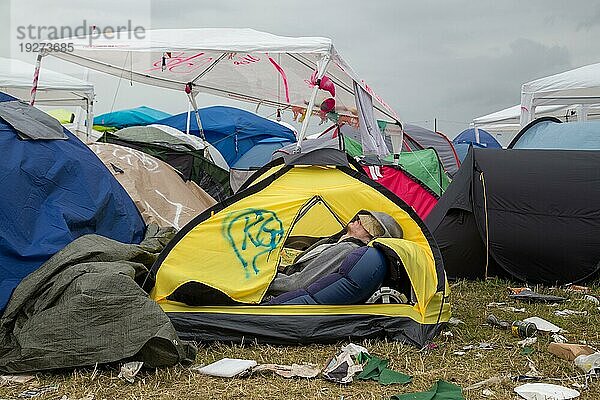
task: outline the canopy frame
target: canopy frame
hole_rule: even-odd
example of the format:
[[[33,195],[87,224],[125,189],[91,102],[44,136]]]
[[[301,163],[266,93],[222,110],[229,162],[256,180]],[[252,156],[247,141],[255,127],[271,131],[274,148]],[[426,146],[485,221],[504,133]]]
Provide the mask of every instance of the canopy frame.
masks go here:
[[[229,55],[242,54],[248,55],[257,54],[286,54],[289,59],[298,61],[308,69],[315,69],[318,80],[325,75],[330,61],[334,61],[338,68],[346,77],[342,80],[334,75],[331,76],[333,82],[348,95],[357,95],[353,89],[348,87],[347,81],[352,81],[365,90],[374,100],[373,108],[395,122],[401,123],[395,112],[363,81],[359,79],[351,68],[336,51],[330,39],[315,37],[294,38],[277,36],[248,29],[203,28],[186,30],[153,30],[145,32],[148,39],[135,41],[131,40],[132,35],[122,35],[122,38],[112,39],[111,43],[104,43],[102,38],[90,42],[84,38],[74,38],[60,39],[48,43],[67,42],[74,43],[75,51],[42,52],[41,56],[51,55],[69,62],[120,77],[126,71],[130,80],[163,88],[180,90],[191,84],[192,94],[205,93],[251,103],[263,104],[275,108],[295,106],[305,108],[309,117],[315,104],[318,90],[313,87],[307,104],[297,104],[298,98],[284,102],[277,98],[264,98],[263,93],[259,95],[253,94],[253,89],[240,91],[226,85],[215,87],[210,84],[198,82],[202,77],[206,77],[219,62]],[[148,53],[169,53],[173,51],[204,53],[213,58],[207,67],[202,66],[202,72],[182,82],[173,76],[165,77],[145,70],[122,67],[111,61],[111,57],[121,57],[126,51],[130,55]],[[304,118],[299,134],[300,142],[306,134],[309,118]],[[307,57],[310,53],[318,59],[316,68],[313,67],[314,61],[307,62]],[[93,50],[93,55],[84,53]]]

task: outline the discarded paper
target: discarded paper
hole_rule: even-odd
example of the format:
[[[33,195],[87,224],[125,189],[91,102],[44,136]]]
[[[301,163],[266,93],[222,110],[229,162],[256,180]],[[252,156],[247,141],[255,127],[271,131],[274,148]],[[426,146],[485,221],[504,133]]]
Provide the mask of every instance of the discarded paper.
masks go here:
[[[18,395],[19,398],[34,398],[42,395],[46,393],[51,392],[58,390],[59,386],[46,386],[42,387],[36,388],[31,388],[23,392]]]
[[[257,365],[257,361],[253,360],[223,358],[223,359],[202,367],[194,367],[190,369],[194,372],[206,375],[230,378],[241,374],[251,369]]]
[[[254,372],[270,371],[275,373],[285,378],[299,377],[302,378],[315,378],[322,371],[314,364],[294,364],[290,365],[268,364],[259,364],[251,370]]]
[[[35,376],[29,375],[4,375],[0,376],[0,382],[15,383],[23,384],[35,379]]]
[[[130,383],[133,383],[137,374],[141,369],[143,365],[143,362],[136,361],[134,362],[129,362],[122,365],[118,377],[125,380]]]
[[[465,388],[464,387],[464,391],[466,391],[478,389],[484,387],[488,387],[499,384],[504,380],[500,377],[496,376],[497,377],[492,377],[482,381],[476,383]]]
[[[579,311],[568,309],[564,309],[562,310],[558,310],[554,312],[555,315],[565,317],[575,315],[587,315],[587,311]]]
[[[541,383],[528,383],[514,389],[516,393],[526,400],[566,400],[576,398],[581,394],[577,391],[563,386]]]
[[[518,345],[524,348],[525,347],[531,346],[537,342],[537,337],[529,337],[527,338],[517,342]]]
[[[531,317],[523,320],[526,322],[529,322],[535,324],[538,331],[556,333],[562,332],[564,330],[548,321],[538,317]]]

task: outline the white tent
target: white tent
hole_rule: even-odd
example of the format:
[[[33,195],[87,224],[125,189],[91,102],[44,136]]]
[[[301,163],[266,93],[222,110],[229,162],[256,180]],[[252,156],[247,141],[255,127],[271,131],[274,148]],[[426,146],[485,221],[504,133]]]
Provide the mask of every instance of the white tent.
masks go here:
[[[45,69],[40,73],[37,87],[36,104],[55,107],[74,106],[82,107],[87,112],[88,129],[90,128],[93,115],[94,87],[91,83],[54,71]],[[30,101],[32,86],[32,78],[34,74],[35,66],[19,60],[0,57],[0,91],[25,101]]]
[[[485,130],[494,136],[503,146],[507,145],[512,139],[521,129],[520,119],[521,115],[521,107],[518,103],[517,105],[492,113],[482,116],[473,119],[471,126],[480,128]],[[535,117],[551,116],[559,119],[564,122],[568,122],[577,120],[581,120],[581,112],[582,106],[573,106],[551,105],[549,106],[540,106],[535,109]],[[600,119],[600,105],[590,105],[586,113],[587,119]]]
[[[522,85],[521,93],[520,116],[520,125],[523,126],[535,119],[537,106],[556,105],[566,106],[581,105],[579,114],[581,120],[585,120],[589,104],[600,104],[600,63],[585,66],[558,74],[528,82]]]
[[[211,28],[179,29],[147,30],[141,39],[136,37],[136,32],[121,32],[113,38],[103,37],[96,39],[88,37],[64,39],[50,43],[73,43],[73,51],[48,53],[53,56],[93,69],[114,75],[123,79],[186,92],[195,109],[195,96],[199,93],[207,93],[243,101],[285,109],[291,108],[294,113],[308,112],[312,115],[313,106],[319,107],[318,94],[335,97],[335,111],[345,118],[357,118],[355,91],[364,91],[372,97],[377,117],[395,121],[400,120],[395,112],[361,80],[336,50],[331,39],[319,37],[284,37],[249,29]],[[336,87],[334,96],[314,84],[327,75]],[[309,118],[304,118],[299,137],[304,138]]]

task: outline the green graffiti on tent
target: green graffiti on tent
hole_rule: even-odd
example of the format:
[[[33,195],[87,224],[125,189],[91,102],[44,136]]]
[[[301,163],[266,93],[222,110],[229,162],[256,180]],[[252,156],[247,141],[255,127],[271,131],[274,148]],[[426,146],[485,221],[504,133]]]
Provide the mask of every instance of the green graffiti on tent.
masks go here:
[[[257,262],[259,257],[274,250],[280,242],[284,235],[284,231],[282,223],[277,216],[275,212],[262,209],[247,209],[242,211],[234,212],[228,215],[223,224],[223,233],[226,239],[231,246],[236,256],[242,265],[247,279],[251,277],[250,266],[256,276],[260,271]]]

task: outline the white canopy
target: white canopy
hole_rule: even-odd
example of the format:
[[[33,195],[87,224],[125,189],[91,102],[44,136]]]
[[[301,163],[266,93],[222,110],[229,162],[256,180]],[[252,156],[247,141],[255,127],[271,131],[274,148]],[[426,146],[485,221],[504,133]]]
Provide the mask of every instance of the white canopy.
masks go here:
[[[518,104],[502,110],[473,119],[471,126],[483,129],[495,136],[498,141],[503,145],[507,145],[512,139],[521,129],[520,119],[521,115],[521,106]],[[551,105],[549,106],[540,106],[535,108],[535,117],[551,116],[559,119],[564,122],[579,120],[583,119],[583,105],[574,106]],[[600,105],[590,105],[585,114],[588,119],[600,119]]]
[[[331,39],[319,37],[284,37],[249,29],[217,28],[200,28],[196,29],[166,29],[145,31],[141,39],[135,37],[136,32],[120,32],[119,37],[91,39],[87,37],[62,39],[51,43],[73,43],[73,51],[53,52],[49,54],[68,61],[129,80],[165,88],[183,91],[191,87],[192,97],[201,92],[280,108],[311,109],[315,103],[319,107],[318,92],[325,97],[335,97],[335,111],[342,115],[357,117],[353,81],[372,96],[374,106],[380,118],[399,120],[395,112],[361,80],[335,49]],[[314,83],[325,75],[331,79],[335,87],[335,96],[324,90],[320,90]],[[304,135],[309,118],[305,118],[300,136]]]
[[[521,114],[520,120],[521,126],[524,126],[535,118],[536,112],[536,107],[544,105],[560,105],[564,106],[598,104],[600,103],[600,63],[585,66],[558,74],[528,82],[522,85],[520,110]],[[582,108],[582,119],[585,119],[586,106]]]
[[[80,106],[87,110],[89,104],[93,103],[94,95],[94,87],[91,83],[57,72],[45,69],[40,73],[38,85],[36,103],[42,105],[46,105],[59,107],[68,106]],[[0,57],[0,91],[4,92],[15,97],[25,101],[29,101],[31,95],[32,83],[32,78],[34,74],[34,65],[19,60]]]

